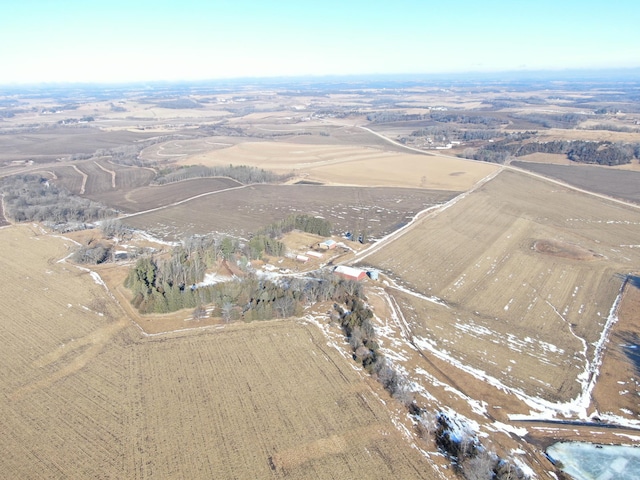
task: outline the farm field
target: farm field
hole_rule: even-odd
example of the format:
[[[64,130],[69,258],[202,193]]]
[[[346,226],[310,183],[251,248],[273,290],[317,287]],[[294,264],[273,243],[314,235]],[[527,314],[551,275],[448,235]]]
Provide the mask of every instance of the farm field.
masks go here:
[[[108,197],[110,192],[117,198],[137,187],[148,185],[155,176],[155,172],[149,168],[125,166],[111,163],[102,159],[96,160],[92,159],[70,163],[63,165],[52,165],[44,170],[32,169],[34,173],[45,175],[58,185],[77,195],[85,195],[89,197],[103,195]]]
[[[404,295],[400,301],[418,343],[428,350],[444,352],[462,365],[468,365],[511,388],[550,402],[570,402],[582,391],[579,378],[594,357],[594,345],[598,340],[620,288],[623,276],[637,269],[640,255],[637,245],[640,212],[513,172],[506,171],[470,195],[418,225],[398,240],[366,258],[362,262],[382,269],[410,290],[438,299],[445,305],[429,302],[423,297]]]
[[[129,213],[140,212],[169,205],[196,196],[228,189],[240,187],[240,183],[228,178],[198,178],[162,185],[146,186],[87,195],[90,198]]]
[[[410,187],[459,191],[465,190],[498,168],[494,165],[449,157],[411,153],[397,153],[375,148],[354,146],[305,145],[285,143],[252,142],[240,144],[224,149],[186,157],[180,164],[226,165],[230,164],[244,164],[286,173],[292,172],[301,178],[322,183],[342,185]]]
[[[120,309],[88,273],[58,260],[67,255],[67,240],[42,234],[35,226],[23,225],[0,230],[3,248],[2,265],[8,295],[1,296],[0,328],[5,342],[0,388],[4,400],[0,407],[1,449],[12,454],[0,457],[0,470],[21,478],[147,478],[151,477],[218,478],[342,478],[356,472],[364,477],[411,478],[440,478],[433,465],[406,441],[392,421],[393,412],[381,401],[387,394],[353,367],[327,340],[315,325],[288,321],[241,324],[186,334],[144,337],[123,317]]]
[[[555,165],[540,163],[513,161],[511,165],[549,177],[554,178],[571,185],[590,191],[640,204],[640,172],[594,166],[576,165]]]
[[[124,221],[128,225],[149,231],[160,237],[180,238],[180,235],[209,233],[215,231],[244,236],[293,213],[301,213],[321,216],[331,222],[336,232],[364,232],[369,239],[378,238],[394,230],[411,219],[416,213],[428,207],[449,201],[456,193],[438,190],[391,188],[385,187],[371,188],[306,185],[254,185],[202,197],[172,207],[128,217]],[[179,183],[167,187],[184,188]]]
[[[364,477],[436,478],[434,470],[417,451],[408,447],[391,422],[386,407],[358,373],[334,349],[326,347],[326,341],[316,327],[284,322],[253,324],[243,328],[201,335],[152,341],[134,351],[130,360],[141,372],[132,402],[141,404],[132,450],[144,452],[131,468],[143,478],[151,475],[170,476],[180,471],[193,478],[337,478],[357,472]],[[170,369],[163,363],[166,358],[172,358]],[[185,442],[198,447],[184,450]]]
[[[0,164],[11,161],[32,159],[37,162],[44,160],[49,161],[69,155],[80,153],[92,153],[101,148],[109,148],[129,144],[141,139],[150,138],[152,134],[144,132],[135,132],[119,131],[111,132],[88,126],[75,126],[65,127],[57,125],[49,125],[38,128],[34,128],[21,132],[4,134],[0,135]],[[53,118],[42,116],[41,120],[51,121]],[[24,130],[25,126],[18,125],[14,127],[19,130]],[[74,113],[66,112],[66,116],[73,116]],[[4,129],[9,127],[3,124]]]
[[[443,78],[426,81],[362,80],[250,84],[231,83],[57,88],[0,91],[0,177],[33,172],[50,180],[30,188],[5,190],[10,202],[38,205],[50,183],[119,211],[121,223],[142,230],[126,238],[106,239],[100,227],[57,235],[34,223],[11,225],[0,212],[0,333],[4,342],[0,386],[0,477],[22,478],[462,478],[434,440],[433,416],[441,412],[462,422],[491,451],[543,479],[560,477],[543,452],[548,444],[562,440],[639,444],[640,252],[639,161],[640,108],[637,103],[637,81],[587,79],[483,82]],[[351,353],[359,331],[347,340],[330,302],[304,305],[302,318],[246,323],[223,320],[221,304],[144,316],[135,310],[124,281],[143,248],[158,261],[170,258],[168,241],[213,232],[242,239],[291,214],[311,214],[331,221],[335,240],[345,243],[319,257],[303,258],[322,237],[294,230],[280,239],[289,249],[286,257],[265,256],[251,263],[260,278],[306,277],[339,264],[377,268],[362,283],[366,305],[372,307],[376,346],[398,375],[394,398],[379,384],[389,372],[369,376]],[[618,166],[607,168],[575,163],[562,154],[535,153],[512,160],[501,148],[557,140],[622,142]],[[229,178],[198,178],[159,186],[150,184],[181,166],[250,166],[292,175],[284,184],[243,185]],[[81,226],[61,209],[25,208],[20,218],[55,219],[57,232]],[[219,255],[207,274],[216,280],[242,274],[233,255],[223,263]],[[89,269],[74,266],[68,258],[82,244],[93,260],[107,248],[106,261]],[[365,235],[363,244],[341,237],[346,232]],[[102,218],[94,205],[83,226]],[[406,406],[412,396],[420,408]]]

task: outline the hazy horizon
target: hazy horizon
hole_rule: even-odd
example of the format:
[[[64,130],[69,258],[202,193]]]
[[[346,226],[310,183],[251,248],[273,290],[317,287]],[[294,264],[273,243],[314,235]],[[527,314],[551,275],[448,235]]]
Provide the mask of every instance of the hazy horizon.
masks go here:
[[[120,83],[199,81],[250,78],[305,78],[391,75],[490,74],[501,72],[520,72],[631,69],[640,67],[640,38],[635,34],[640,4],[626,0],[615,2],[538,1],[534,4],[493,1],[479,3],[461,0],[441,5],[405,0],[398,0],[391,5],[357,0],[349,2],[309,2],[284,0],[277,3],[242,0],[234,2],[171,1],[99,2],[25,0],[0,7],[0,42],[9,48],[0,49],[0,85],[63,83],[113,84]]]

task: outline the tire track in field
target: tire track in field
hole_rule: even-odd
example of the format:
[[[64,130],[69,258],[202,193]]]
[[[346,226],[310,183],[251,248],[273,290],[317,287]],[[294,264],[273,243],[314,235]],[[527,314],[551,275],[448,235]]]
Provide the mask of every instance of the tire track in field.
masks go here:
[[[99,167],[97,168],[99,168],[105,172],[111,174],[112,178],[112,188],[115,189],[116,187],[116,172],[113,170],[109,170],[100,164],[96,161],[93,162]]]
[[[71,343],[63,345],[35,361],[33,365],[36,368],[43,368],[61,361],[72,352],[80,350],[79,354],[51,374],[19,388],[9,395],[10,400],[17,401],[27,394],[47,387],[60,380],[79,371],[100,353],[118,331],[129,324],[123,316],[118,322],[110,323]]]
[[[82,171],[75,165],[71,165],[74,170],[81,175],[83,179],[82,182],[79,194],[82,195],[85,193],[86,184],[88,179],[88,175]]]
[[[202,193],[170,204],[157,207],[143,211],[124,215],[120,218],[128,218],[140,215],[154,212],[173,207],[189,202],[196,199],[212,195],[235,190],[242,189],[246,188],[252,185],[239,185],[241,186],[227,188],[225,189],[215,191]]]

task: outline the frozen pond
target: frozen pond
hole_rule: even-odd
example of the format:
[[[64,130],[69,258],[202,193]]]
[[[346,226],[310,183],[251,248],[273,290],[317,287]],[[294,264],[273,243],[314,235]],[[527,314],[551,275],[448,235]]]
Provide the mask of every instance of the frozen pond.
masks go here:
[[[548,456],[555,461],[562,463],[562,470],[577,480],[636,480],[640,478],[640,448],[627,446],[594,445],[589,443],[569,442],[561,442],[553,445],[546,450]]]

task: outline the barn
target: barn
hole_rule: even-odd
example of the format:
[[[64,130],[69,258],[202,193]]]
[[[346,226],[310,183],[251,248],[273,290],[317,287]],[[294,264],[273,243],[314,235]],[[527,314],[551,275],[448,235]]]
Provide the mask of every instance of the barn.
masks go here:
[[[362,280],[367,277],[366,271],[357,268],[340,265],[334,269],[334,274],[338,275],[346,279],[351,280],[358,281]]]

